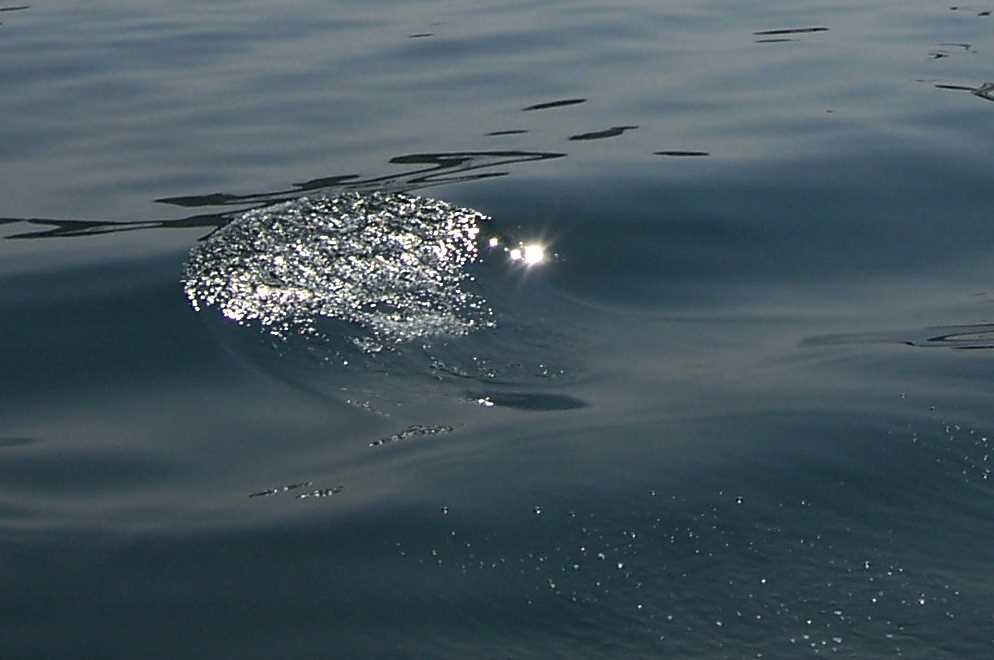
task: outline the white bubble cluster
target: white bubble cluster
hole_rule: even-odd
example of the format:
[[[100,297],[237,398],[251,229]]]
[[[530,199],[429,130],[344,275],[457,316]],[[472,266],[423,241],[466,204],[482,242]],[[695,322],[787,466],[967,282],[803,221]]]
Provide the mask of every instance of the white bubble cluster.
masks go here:
[[[350,322],[363,330],[351,338],[359,348],[440,335],[464,335],[476,329],[493,325],[491,310],[482,298],[466,289],[471,279],[465,267],[479,259],[477,241],[481,227],[489,218],[474,210],[454,207],[442,201],[399,194],[373,193],[347,193],[336,196],[308,197],[245,212],[191,251],[184,277],[185,292],[194,308],[217,307],[225,317],[242,324],[254,322],[275,335],[284,337],[293,332],[311,334],[317,331],[315,322],[323,318]]]

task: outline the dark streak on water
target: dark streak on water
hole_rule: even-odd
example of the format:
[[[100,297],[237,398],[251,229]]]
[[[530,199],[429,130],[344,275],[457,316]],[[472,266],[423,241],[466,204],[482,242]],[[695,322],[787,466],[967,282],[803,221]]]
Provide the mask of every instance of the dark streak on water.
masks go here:
[[[949,90],[962,91],[968,91],[974,96],[983,100],[990,101],[994,101],[994,83],[987,82],[974,87],[966,85],[959,85],[944,83],[935,84],[936,88]]]
[[[667,150],[663,151],[652,152],[656,155],[675,157],[698,157],[709,156],[710,152],[701,151],[679,150]]]
[[[586,141],[610,138],[619,136],[628,131],[636,130],[639,126],[617,126],[598,131],[584,133],[570,136],[568,139],[572,141]]]
[[[929,328],[915,331],[834,335],[806,338],[801,345],[809,347],[830,345],[890,343],[922,348],[945,348],[957,350],[987,350],[994,349],[994,324],[985,323],[972,325]]]
[[[521,151],[482,151],[408,155],[389,159],[392,164],[432,165],[412,172],[373,177],[365,179],[355,174],[322,177],[295,184],[293,188],[246,194],[212,193],[156,199],[159,203],[183,207],[237,206],[238,210],[231,213],[199,214],[170,220],[125,222],[119,221],[69,220],[45,218],[0,218],[1,224],[20,224],[49,227],[41,231],[18,232],[4,237],[8,239],[26,239],[83,237],[153,229],[174,229],[217,228],[229,223],[235,213],[293,199],[304,193],[331,192],[346,190],[387,189],[398,192],[410,192],[436,185],[464,182],[506,175],[504,171],[484,171],[492,168],[565,157],[564,153],[541,153]]]
[[[753,32],[753,35],[759,36],[770,35],[776,35],[795,34],[819,32],[825,32],[830,29],[826,27],[806,27],[804,28],[790,28],[765,30]]]
[[[588,99],[580,98],[574,98],[540,103],[522,108],[522,111],[530,111],[550,109],[563,107],[585,103]]]

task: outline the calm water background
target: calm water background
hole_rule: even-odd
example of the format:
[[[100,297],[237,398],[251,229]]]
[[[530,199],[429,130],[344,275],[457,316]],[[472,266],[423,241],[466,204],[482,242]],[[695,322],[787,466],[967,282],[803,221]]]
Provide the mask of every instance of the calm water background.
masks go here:
[[[941,2],[804,2],[47,2],[0,13],[0,172],[0,658],[602,658],[991,657],[994,653],[994,484],[991,479],[993,338],[990,140],[994,110],[981,85],[994,78],[991,5],[951,8]],[[413,191],[484,211],[500,234],[547,242],[559,257],[527,273],[494,260],[481,266],[477,283],[498,314],[498,329],[434,348],[445,360],[486,363],[476,372],[420,368],[397,354],[343,366],[333,345],[299,338],[284,343],[187,305],[180,280],[188,250],[243,207],[346,188]],[[415,424],[452,429],[369,447]],[[807,26],[829,30],[769,35],[754,32]],[[248,495],[306,481],[310,485],[260,498]],[[332,496],[298,499],[297,493],[340,487]],[[584,102],[523,110],[568,98]]]

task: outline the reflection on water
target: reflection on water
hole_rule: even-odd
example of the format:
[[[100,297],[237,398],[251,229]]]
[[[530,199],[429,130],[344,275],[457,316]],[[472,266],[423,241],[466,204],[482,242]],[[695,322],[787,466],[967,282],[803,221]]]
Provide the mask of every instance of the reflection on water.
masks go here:
[[[99,0],[84,12],[52,6],[5,22],[1,47],[19,93],[4,100],[8,212],[0,224],[14,265],[2,288],[0,465],[4,607],[13,637],[0,633],[0,656],[7,657],[382,657],[856,657],[981,658],[990,648],[990,361],[994,324],[948,325],[991,317],[972,292],[990,284],[989,184],[983,140],[991,97],[982,57],[992,46],[978,7],[953,16],[945,6],[808,3],[335,3],[271,4],[143,3],[141,9]],[[193,313],[176,280],[189,253],[188,292],[204,312]],[[239,329],[225,314],[278,335]],[[170,638],[164,619],[191,632]]]
[[[294,483],[281,486],[251,493],[247,496],[251,498],[260,497],[265,497],[282,493],[284,493],[313,485],[309,480],[304,482]]]
[[[467,399],[485,407],[498,406],[520,410],[544,412],[573,410],[586,407],[589,403],[575,397],[560,394],[495,391],[467,391],[466,395]]]
[[[697,157],[710,156],[709,152],[702,151],[680,150],[667,150],[663,151],[652,152],[656,155],[675,157]]]
[[[517,151],[477,151],[473,152],[452,152],[413,154],[394,157],[389,162],[395,165],[428,166],[403,173],[362,178],[354,174],[325,177],[294,184],[294,188],[269,192],[235,195],[219,193],[157,199],[161,203],[188,207],[273,203],[314,191],[334,189],[353,190],[380,190],[392,192],[409,192],[436,185],[464,182],[508,175],[507,170],[489,171],[495,168],[565,157],[564,153]]]
[[[937,48],[934,48],[929,51],[929,58],[935,60],[965,53],[976,54],[976,51],[971,44],[967,43],[949,42],[939,43]]]
[[[570,136],[568,140],[575,141],[581,141],[594,140],[614,137],[619,136],[628,131],[636,130],[639,126],[616,126],[604,130],[579,134]]]
[[[325,498],[334,495],[338,495],[344,491],[344,486],[339,485],[328,488],[319,488],[296,495],[297,500],[298,499]]]
[[[950,83],[939,83],[935,84],[936,88],[959,91],[967,91],[978,98],[989,101],[994,101],[994,83],[987,82],[976,86],[949,84]]]
[[[337,175],[313,179],[295,184],[293,188],[246,194],[213,193],[158,199],[160,203],[183,207],[239,206],[239,210],[197,215],[171,220],[122,222],[118,221],[69,220],[41,218],[0,218],[0,224],[20,223],[46,227],[50,229],[10,234],[7,239],[27,239],[85,237],[148,229],[167,229],[216,228],[223,227],[247,207],[264,208],[269,205],[291,201],[305,194],[331,194],[341,191],[376,191],[411,192],[432,186],[472,181],[508,175],[508,170],[490,170],[521,164],[565,157],[565,153],[516,151],[481,151],[406,155],[393,158],[389,163],[403,165],[430,165],[408,172],[363,178],[356,174]]]
[[[454,432],[454,427],[447,425],[411,425],[402,431],[369,442],[369,447],[377,447],[404,441],[415,438],[429,437]]]
[[[585,103],[588,100],[584,98],[570,98],[553,101],[539,103],[522,108],[522,111],[533,111],[557,108]]]
[[[830,335],[806,338],[800,345],[809,347],[854,344],[896,344],[924,348],[945,348],[957,350],[979,350],[994,349],[994,324],[982,323],[977,324],[924,328],[916,331],[846,334]]]
[[[0,437],[0,448],[20,447],[32,444],[38,441],[32,438],[16,437]]]
[[[316,334],[315,322],[320,318],[347,321],[370,333],[352,337],[361,349],[376,352],[387,344],[440,335],[453,336],[492,326],[492,314],[485,301],[466,289],[470,277],[465,267],[478,259],[478,235],[489,219],[476,211],[456,208],[440,201],[398,194],[373,193],[364,195],[352,192],[333,197],[307,197],[246,212],[193,248],[184,275],[184,288],[194,308],[217,307],[227,318],[242,323],[253,321],[279,337],[293,331]]]
[[[949,11],[960,11],[975,12],[977,16],[984,17],[991,16],[993,10],[987,9],[983,9],[975,7],[954,5],[949,7]]]
[[[791,34],[797,34],[819,32],[825,32],[830,29],[826,27],[806,27],[804,28],[796,28],[772,29],[753,32],[753,35],[760,36],[784,35]]]

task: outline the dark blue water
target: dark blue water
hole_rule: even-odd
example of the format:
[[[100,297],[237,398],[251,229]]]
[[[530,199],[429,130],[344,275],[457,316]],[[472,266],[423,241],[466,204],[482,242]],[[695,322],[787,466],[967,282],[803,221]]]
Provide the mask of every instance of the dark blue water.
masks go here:
[[[0,8],[0,395],[0,658],[755,658],[840,657],[987,658],[994,656],[994,479],[991,169],[993,4],[794,2],[551,2],[45,3]],[[427,197],[483,212],[478,260],[440,275],[423,259],[404,276],[417,292],[405,298],[378,280],[405,259],[403,250],[315,264],[313,250],[336,234],[319,223],[261,253],[287,255],[308,295],[326,304],[307,333],[281,302],[287,333],[189,301],[192,263],[218,267],[220,288],[269,272],[241,268],[239,240],[286,221],[288,209],[348,194]],[[397,335],[377,331],[373,289],[415,314]],[[527,267],[504,252],[520,243],[544,246],[544,262]],[[376,240],[408,240],[392,225]]]

